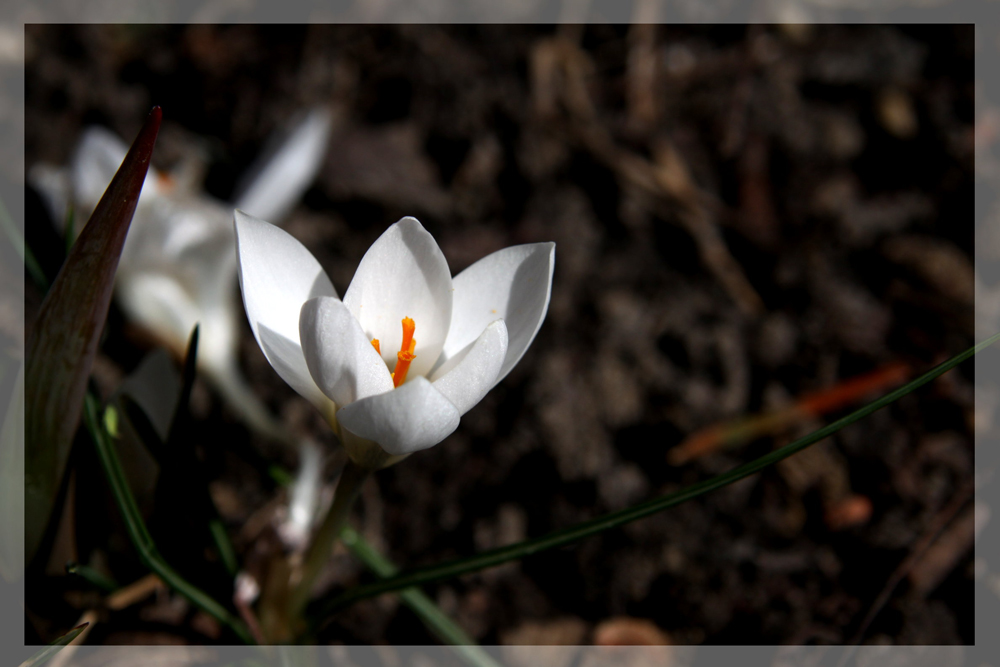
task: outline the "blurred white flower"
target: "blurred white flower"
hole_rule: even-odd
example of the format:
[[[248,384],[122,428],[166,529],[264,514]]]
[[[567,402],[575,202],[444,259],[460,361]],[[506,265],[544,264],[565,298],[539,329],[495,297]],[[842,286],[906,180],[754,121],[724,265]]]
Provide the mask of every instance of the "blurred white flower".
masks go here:
[[[199,324],[198,365],[227,401],[254,427],[276,438],[286,437],[246,385],[237,366],[238,320],[235,245],[231,222],[231,206],[204,194],[183,169],[167,176],[150,167],[116,274],[116,297],[126,316],[148,329],[180,356],[195,325]],[[324,158],[333,118],[329,110],[317,107],[297,123],[287,138],[268,152],[238,191],[235,204],[258,215],[279,219],[285,217],[314,178]],[[29,182],[42,194],[55,220],[60,224],[66,219],[68,206],[73,205],[75,220],[86,221],[127,153],[127,145],[107,129],[92,127],[85,132],[67,169],[38,164],[29,173]]]
[[[337,432],[353,462],[370,469],[387,465],[410,453],[436,445],[456,429],[461,417],[517,364],[542,324],[550,300],[555,244],[541,243],[509,247],[481,259],[454,278],[436,241],[415,218],[404,218],[392,226],[367,250],[342,301],[317,260],[291,235],[265,221],[237,210],[235,216],[240,283],[247,315],[255,337],[272,366],[288,384],[319,408]]]
[[[323,451],[319,445],[309,440],[301,440],[299,447],[299,464],[294,483],[290,487],[288,514],[277,530],[284,543],[295,549],[301,550],[306,546],[311,535],[322,488],[323,458]]]

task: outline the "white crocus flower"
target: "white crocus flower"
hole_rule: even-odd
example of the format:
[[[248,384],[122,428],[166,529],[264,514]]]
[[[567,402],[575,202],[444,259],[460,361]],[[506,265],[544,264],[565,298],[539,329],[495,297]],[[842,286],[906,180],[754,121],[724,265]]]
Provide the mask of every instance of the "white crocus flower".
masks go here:
[[[165,175],[151,167],[143,186],[116,275],[116,297],[126,316],[148,329],[176,353],[183,356],[191,330],[199,324],[198,366],[233,408],[252,426],[274,438],[287,439],[287,434],[276,424],[243,380],[237,364],[238,334],[235,244],[231,221],[232,206],[205,195],[186,169]],[[322,162],[334,118],[328,109],[318,108],[305,115],[284,140],[249,170],[249,175],[234,203],[254,213],[277,219],[285,217],[314,178]],[[65,220],[68,204],[73,204],[78,222],[86,221],[126,154],[128,146],[109,130],[93,126],[85,132],[66,170],[38,164],[29,174],[29,180],[43,195],[57,222]]]
[[[255,337],[271,365],[290,386],[318,407],[337,432],[352,460],[368,470],[388,465],[406,455],[435,445],[457,429],[461,415],[477,404],[518,362],[541,326],[550,300],[555,244],[541,243],[508,247],[484,258],[453,278],[439,245],[415,218],[407,217],[392,225],[366,252],[342,301],[317,260],[300,242],[276,226],[237,210],[235,216],[240,283],[247,315]]]

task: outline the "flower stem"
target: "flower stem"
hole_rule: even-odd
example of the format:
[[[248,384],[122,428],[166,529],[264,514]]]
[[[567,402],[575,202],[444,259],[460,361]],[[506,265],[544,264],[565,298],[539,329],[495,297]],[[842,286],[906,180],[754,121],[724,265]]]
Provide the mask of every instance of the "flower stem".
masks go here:
[[[314,584],[322,569],[329,559],[334,544],[347,520],[350,509],[359,494],[364,483],[371,471],[356,464],[348,459],[338,481],[333,502],[326,516],[306,554],[300,578],[291,596],[291,617],[298,617],[305,608]]]

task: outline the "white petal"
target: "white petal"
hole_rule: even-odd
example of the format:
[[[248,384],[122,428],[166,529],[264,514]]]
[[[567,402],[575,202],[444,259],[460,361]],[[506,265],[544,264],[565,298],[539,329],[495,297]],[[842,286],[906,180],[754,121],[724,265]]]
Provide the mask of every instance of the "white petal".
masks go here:
[[[296,391],[322,409],[328,402],[311,377],[304,358],[299,337],[299,318],[302,305],[311,298],[318,296],[337,296],[336,291],[320,265],[303,245],[286,232],[266,222],[237,210],[234,215],[239,265],[239,276],[245,309],[253,332],[262,350],[274,369]]]
[[[148,217],[158,222],[147,224],[159,227],[155,235],[160,241],[154,251],[168,261],[182,261],[187,254],[192,257],[193,263],[214,267],[221,261],[231,263],[225,273],[235,274],[235,240],[232,224],[232,208],[209,198],[182,197],[156,198],[153,205],[147,207]]]
[[[340,300],[330,297],[319,297],[308,301],[302,307],[300,317],[300,334],[303,352],[311,375],[322,391],[337,404],[342,406],[372,395],[384,393],[393,389],[393,381],[386,365],[346,306]]]
[[[378,443],[389,454],[402,455],[428,448],[438,443],[453,432],[459,424],[460,414],[456,407],[446,398],[424,377],[416,377],[394,390],[366,398],[345,406],[338,411],[337,418],[341,426],[356,435]]]
[[[508,335],[504,320],[496,320],[485,329],[466,354],[455,356],[436,370],[431,379],[433,386],[454,404],[461,414],[464,414],[477,404],[495,384],[505,358],[508,347]]]
[[[416,357],[410,366],[410,375],[426,375],[437,360],[447,333],[452,311],[452,280],[444,255],[433,238],[413,217],[406,217],[387,229],[365,254],[343,300],[369,337],[379,339],[383,358],[388,366],[394,367],[402,339],[401,319],[411,317],[415,323]]]
[[[202,311],[189,293],[173,277],[157,272],[143,273],[118,273],[116,291],[120,306],[129,318],[141,324],[155,334],[177,354],[183,355],[192,330],[202,319]],[[199,358],[205,353],[199,344]]]
[[[293,486],[292,484],[287,520],[278,527],[279,535],[293,548],[300,549],[307,543],[314,521],[320,493],[322,487],[323,455],[321,448],[313,441],[305,439],[300,442],[299,451],[299,466]]]
[[[116,288],[120,303],[128,316],[166,338],[182,354],[194,323],[200,324],[198,361],[201,368],[223,368],[235,362],[239,313],[235,297],[237,260],[231,213],[214,203],[202,205],[193,200],[179,200],[173,197],[158,197],[135,215],[143,224],[133,225],[126,240],[116,279]]]
[[[495,381],[501,381],[518,362],[536,335],[546,314],[551,294],[555,243],[536,243],[509,247],[493,253],[473,264],[454,278],[454,301],[451,325],[439,362],[439,368],[452,359],[468,353],[469,348],[490,322],[502,317],[506,325],[509,339],[505,360]]]
[[[327,150],[333,119],[331,111],[324,107],[312,110],[294,129],[284,142],[274,150],[268,150],[250,170],[249,175],[237,189],[241,193],[235,200],[236,207],[262,219],[278,222],[285,217],[312,182],[321,165]]]
[[[235,282],[237,261],[232,209],[210,199],[172,196],[153,198],[148,204],[137,210],[127,237],[118,271],[147,271],[156,270],[175,275],[193,293],[201,294],[213,290],[230,292]]]
[[[165,348],[158,347],[144,358],[134,372],[128,376],[118,389],[118,393],[129,396],[142,410],[149,419],[150,423],[162,442],[166,442],[181,388],[181,382],[170,354]]]
[[[73,196],[76,204],[88,212],[95,207],[127,154],[128,145],[110,130],[97,126],[91,126],[85,131],[78,144],[70,163],[70,177]],[[150,166],[140,196],[145,197],[159,192],[158,185],[160,177],[156,170]],[[79,221],[80,226],[86,222],[86,218]]]
[[[68,170],[43,163],[39,163],[30,168],[27,174],[27,181],[40,195],[53,223],[60,232],[64,231],[70,199],[70,183]]]

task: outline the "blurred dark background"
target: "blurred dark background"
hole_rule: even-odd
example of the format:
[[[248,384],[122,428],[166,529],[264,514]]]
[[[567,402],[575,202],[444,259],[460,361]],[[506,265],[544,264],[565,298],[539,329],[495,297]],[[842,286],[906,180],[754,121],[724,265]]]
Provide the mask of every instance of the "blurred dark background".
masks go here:
[[[689,485],[767,452],[850,410],[848,403],[747,445],[672,466],[667,453],[690,435],[719,422],[789,406],[802,396],[899,362],[916,373],[971,345],[973,333],[973,34],[971,26],[530,26],[268,26],[27,26],[25,165],[66,162],[83,128],[100,123],[131,141],[153,103],[165,112],[153,163],[165,170],[199,154],[207,194],[225,200],[272,133],[310,105],[332,105],[337,117],[324,168],[284,227],[314,251],[342,294],[366,248],[390,223],[413,214],[436,236],[455,274],[487,253],[517,242],[556,241],[557,261],[550,311],[541,332],[518,367],[439,445],[375,475],[363,497],[355,524],[401,566],[428,564],[534,536]],[[481,643],[591,643],[612,624],[676,643],[741,644],[847,643],[863,630],[862,641],[913,644],[973,643],[973,531],[964,499],[972,482],[972,372],[964,367],[795,457],[746,481],[580,544],[428,588],[433,598]],[[267,522],[277,489],[251,460],[254,452],[292,467],[291,455],[252,437],[201,383],[194,396],[198,443],[213,495],[243,556],[253,550],[252,526]],[[213,642],[219,630],[172,595],[160,595],[104,617],[88,641],[114,643]],[[80,562],[105,562],[122,583],[144,574],[122,533],[108,522],[102,477],[89,453],[77,452],[77,546]],[[433,641],[412,614],[389,598],[357,603],[327,627],[324,642],[420,644]],[[92,599],[77,580],[51,572],[28,581],[29,633],[46,642],[70,628]],[[260,395],[288,425],[335,447],[325,423],[270,368],[244,325],[242,365]],[[144,358],[150,344],[113,309],[94,378],[107,394]],[[43,263],[58,264],[61,250],[37,196],[28,192],[26,234]],[[347,554],[331,564],[330,585],[346,587],[369,577]],[[868,627],[861,623],[894,573],[906,575]],[[944,528],[925,557],[896,572],[914,548]],[[41,298],[28,284],[27,321]],[[198,581],[200,564],[193,558],[182,571]]]

